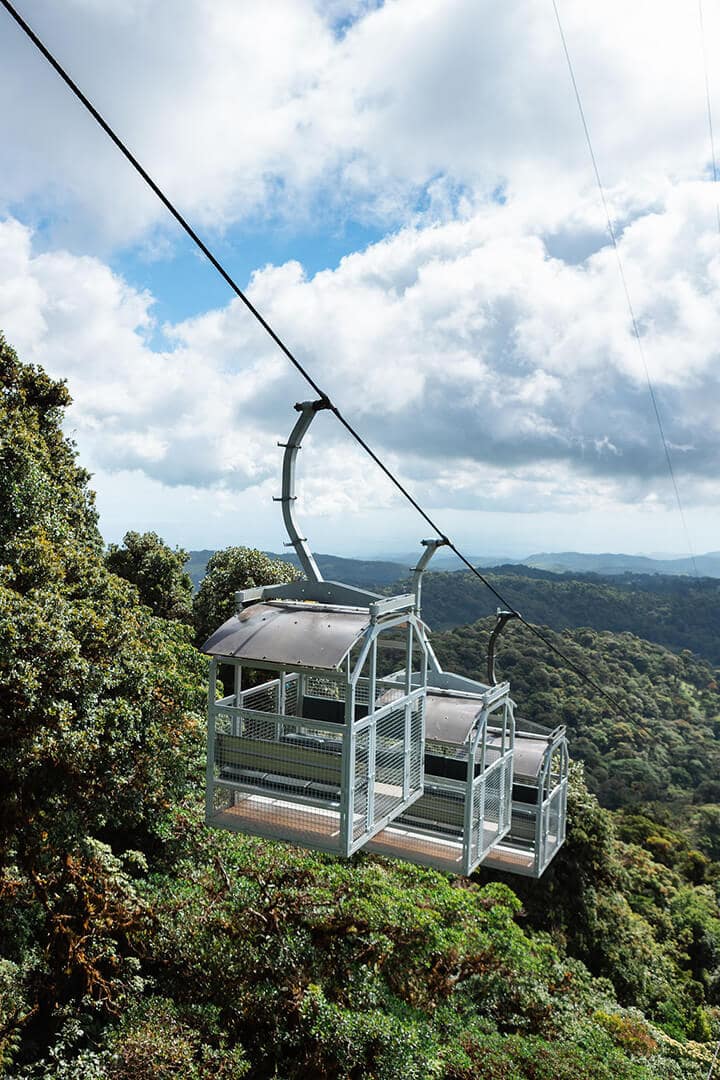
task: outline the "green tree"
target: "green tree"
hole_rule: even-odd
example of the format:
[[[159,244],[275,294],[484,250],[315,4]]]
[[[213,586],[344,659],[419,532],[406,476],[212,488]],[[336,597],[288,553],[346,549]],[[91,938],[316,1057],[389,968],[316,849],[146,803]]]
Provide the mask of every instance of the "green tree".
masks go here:
[[[64,409],[70,404],[70,396],[64,383],[51,380],[41,368],[22,364],[0,333],[0,564],[5,567],[3,580],[19,589],[27,590],[64,576],[64,558],[71,555],[73,549],[98,555],[102,547],[93,495],[86,486],[90,475],[77,464],[73,443],[63,436],[60,425]]]
[[[127,936],[148,917],[126,870],[134,858],[126,849],[146,846],[171,801],[186,789],[189,772],[196,768],[202,742],[202,704],[205,663],[191,645],[191,628],[157,618],[138,602],[137,590],[106,570],[88,474],[77,465],[74,448],[61,432],[62,411],[70,400],[66,387],[36,368],[23,364],[0,338],[0,868],[0,961],[25,972],[21,980],[27,1008],[16,1017],[52,1031],[54,1018],[67,1002],[90,999],[111,1012],[135,984]]]
[[[245,547],[230,547],[214,553],[208,562],[206,574],[195,597],[193,609],[197,643],[201,645],[216,629],[232,616],[235,610],[235,592],[243,589],[293,581],[299,577],[299,572],[289,563],[282,560],[274,560],[259,550]]]
[[[172,549],[154,532],[141,533],[130,531],[124,535],[122,545],[110,544],[104,560],[108,569],[137,587],[141,601],[160,617],[190,623],[192,619],[193,586],[191,578],[184,568],[189,554],[181,548]]]

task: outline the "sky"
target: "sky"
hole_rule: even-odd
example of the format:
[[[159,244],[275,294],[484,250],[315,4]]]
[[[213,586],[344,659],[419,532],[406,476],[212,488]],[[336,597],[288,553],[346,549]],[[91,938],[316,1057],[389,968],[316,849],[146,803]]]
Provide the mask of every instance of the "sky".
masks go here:
[[[683,0],[557,0],[643,348],[638,347],[550,0],[162,0],[18,0],[16,6],[193,225],[329,396],[454,540],[472,555],[510,556],[564,550],[683,553],[720,549],[720,184],[714,182],[703,63],[705,48],[711,104],[720,130],[720,6],[706,3],[704,42],[696,5]],[[65,424],[94,480],[104,538],[116,543],[128,529],[155,530],[170,543],[193,549],[245,544],[278,551],[286,538],[278,509],[282,441],[294,423],[293,403],[314,396],[3,10],[0,24],[0,329],[22,358],[67,381],[74,400]],[[413,551],[429,531],[329,414],[319,414],[302,450],[298,479],[298,516],[315,549],[353,556]],[[684,532],[650,395],[650,375],[687,521]]]

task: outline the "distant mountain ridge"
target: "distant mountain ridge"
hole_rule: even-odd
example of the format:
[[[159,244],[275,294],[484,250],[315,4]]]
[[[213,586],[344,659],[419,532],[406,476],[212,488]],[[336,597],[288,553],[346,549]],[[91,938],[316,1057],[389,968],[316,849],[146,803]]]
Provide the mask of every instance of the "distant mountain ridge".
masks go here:
[[[360,587],[385,586],[407,576],[412,563],[353,559],[320,553],[313,554],[324,578],[331,580],[337,580]],[[205,573],[207,564],[214,551],[207,549],[197,551],[190,551],[185,567],[197,589]],[[299,560],[295,554],[266,552],[268,556],[299,566]]]
[[[576,552],[563,552],[561,553],[542,553],[534,554],[520,560],[512,560],[514,563],[558,573],[574,572],[593,573],[610,576],[626,573],[662,574],[669,575],[694,575],[696,567],[699,575],[709,577],[720,577],[720,552],[710,552],[696,556],[694,561],[689,557],[663,559],[614,553],[592,554]]]
[[[604,577],[597,574],[559,573],[523,566],[493,567],[487,577],[511,606],[531,622],[560,632],[581,626],[616,633],[628,632],[678,652],[687,649],[720,665],[720,580],[707,577],[696,579],[687,575],[635,574],[627,572]],[[428,573],[423,586],[423,616],[435,632],[473,623],[496,612],[497,600],[478,579],[469,573],[440,573]],[[398,585],[399,592],[408,586],[407,581]]]
[[[695,556],[695,565],[689,557],[664,559],[615,553],[598,554],[577,552],[539,553],[520,559],[511,559],[506,557],[468,556],[471,562],[479,568],[516,567],[521,571],[523,567],[557,574],[572,573],[591,573],[611,577],[627,574],[694,576],[695,568],[701,577],[720,578],[720,550]],[[330,580],[339,580],[358,586],[388,585],[406,576],[419,557],[419,552],[400,554],[391,559],[358,559],[320,553],[315,556],[323,576]],[[209,548],[190,552],[186,568],[197,588],[205,573],[206,564],[213,553]],[[465,569],[457,557],[439,550],[431,564],[432,571],[452,571]],[[272,557],[299,565],[296,554],[267,552]]]

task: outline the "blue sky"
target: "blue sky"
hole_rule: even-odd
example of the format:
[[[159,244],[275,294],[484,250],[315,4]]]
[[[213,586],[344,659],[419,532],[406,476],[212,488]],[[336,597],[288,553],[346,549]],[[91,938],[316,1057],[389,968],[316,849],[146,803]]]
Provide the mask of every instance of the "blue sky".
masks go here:
[[[279,0],[268,6],[244,0],[122,0],[21,0],[20,9],[336,401],[456,540],[473,553],[517,556],[541,549],[668,551],[687,550],[551,7],[518,0],[501,5],[473,0]],[[67,379],[75,400],[67,420],[83,461],[93,471],[105,537],[117,541],[128,528],[155,528],[170,542],[197,548],[244,542],[277,550],[285,539],[272,499],[280,479],[278,442],[293,424],[292,404],[307,390],[5,15],[0,20],[0,136],[6,157],[0,177],[0,327],[22,356]],[[596,12],[578,0],[562,0],[560,6],[639,324],[696,551],[718,548],[720,257],[697,11],[669,0],[610,1]],[[301,512],[316,548],[350,554],[410,551],[426,530],[330,419],[323,417],[302,455]],[[707,6],[706,31],[713,105],[720,13]]]
[[[300,261],[308,274],[335,267],[344,255],[361,250],[382,238],[383,232],[378,228],[350,221],[331,224],[329,229],[312,229],[308,222],[302,230],[294,230],[286,222],[264,223],[254,228],[248,224],[213,239],[212,250],[242,289],[246,289],[255,270],[268,264],[281,264],[293,260]],[[116,251],[108,261],[112,269],[139,289],[151,291],[155,301],[153,311],[158,323],[177,322],[227,304],[228,287],[189,238],[180,234],[163,256],[152,256],[143,247]]]

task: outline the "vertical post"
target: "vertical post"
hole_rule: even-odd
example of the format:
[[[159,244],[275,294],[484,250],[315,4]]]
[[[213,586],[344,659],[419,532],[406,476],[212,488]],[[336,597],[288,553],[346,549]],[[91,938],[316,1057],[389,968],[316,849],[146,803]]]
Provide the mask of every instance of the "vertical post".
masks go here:
[[[424,771],[426,736],[425,715],[427,696],[428,666],[429,658],[429,645],[422,631],[419,637],[421,658],[421,685],[424,691],[416,704],[419,715],[420,740],[418,748],[419,768],[421,788],[424,789]]]
[[[539,777],[535,830],[535,874],[539,877],[543,870],[544,854],[544,838],[546,825],[545,818],[545,792],[548,763],[546,758],[543,764]]]
[[[354,716],[355,688],[349,680],[346,684],[346,692],[342,754],[341,807],[340,812],[341,830],[341,853],[346,856],[350,856],[353,839],[354,795],[355,773],[355,756],[356,746]]]
[[[488,727],[489,713],[485,713],[482,728],[482,754],[480,776],[480,800],[478,824],[478,857],[483,857],[485,853],[484,848],[485,821],[486,811],[487,774],[487,731]]]
[[[463,872],[466,876],[470,875],[473,860],[472,841],[472,833],[474,802],[474,784],[476,739],[470,745],[468,755],[464,810],[463,847]]]
[[[503,707],[502,763],[500,778],[500,810],[498,826],[498,838],[505,834],[508,818],[508,755],[511,749],[510,738],[510,710],[509,699],[506,698]]]
[[[421,685],[425,688],[427,684],[428,664],[428,659],[430,647],[428,642],[425,640],[425,648],[422,647],[422,637],[420,638],[421,650],[420,648],[421,656]]]
[[[514,765],[515,733],[516,727],[514,709],[514,703],[509,697],[507,703],[509,722],[509,749],[510,757],[509,764],[506,768],[506,785],[507,789],[506,808],[506,824],[508,831],[512,828],[512,794],[514,778]]]
[[[367,831],[371,830],[374,820],[374,804],[377,748],[377,734],[376,723],[373,715],[375,711],[377,674],[377,636],[374,635],[371,648],[370,659],[368,697],[368,705],[371,722],[369,730],[368,792],[367,797],[367,810],[366,821]]]
[[[566,837],[567,801],[568,773],[568,755],[567,746],[565,743],[563,747],[562,766],[562,787],[560,812],[562,816],[561,819],[561,826],[558,831],[559,845],[565,841]]]
[[[475,768],[478,743],[487,724],[487,709],[484,709],[480,716],[477,731],[469,747],[464,810],[463,855],[463,874],[470,875],[476,861],[476,853],[473,846],[473,824],[475,801]],[[479,781],[484,793],[485,778],[482,772]]]
[[[304,674],[298,674],[297,679],[297,700],[296,713],[299,718],[302,718],[303,714],[303,707],[306,683]]]
[[[233,666],[234,682],[234,705],[239,708],[242,703],[242,664],[235,663]],[[232,732],[235,737],[241,734],[241,718],[235,714],[232,717]]]
[[[406,699],[404,713],[404,744],[403,767],[403,801],[407,800],[410,796],[411,743],[411,704],[407,699],[412,691],[413,643],[413,625],[409,620],[406,635],[406,655],[405,688]]]
[[[214,810],[214,769],[215,739],[215,723],[216,709],[215,704],[216,696],[217,660],[213,657],[210,663],[208,693],[208,727],[207,750],[206,779],[206,821],[210,820]]]
[[[285,712],[286,688],[286,673],[283,669],[279,674],[278,680],[277,699],[277,711],[280,716],[284,718]],[[275,733],[275,737],[276,741],[280,741],[285,731],[285,726],[282,721],[276,724]]]

